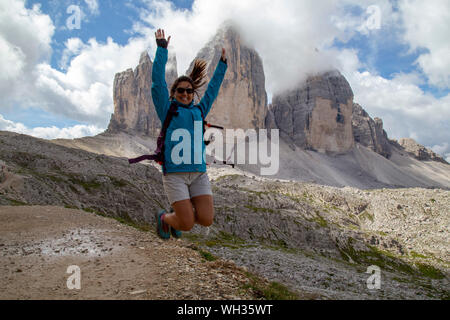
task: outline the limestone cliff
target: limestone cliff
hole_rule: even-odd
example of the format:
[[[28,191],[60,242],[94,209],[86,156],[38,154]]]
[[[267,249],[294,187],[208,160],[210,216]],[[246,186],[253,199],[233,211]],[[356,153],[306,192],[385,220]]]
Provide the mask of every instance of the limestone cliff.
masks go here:
[[[391,145],[389,140],[387,134],[383,128],[383,122],[380,118],[376,118],[372,119],[364,109],[360,105],[355,103],[353,106],[353,114],[352,123],[353,133],[355,141],[369,148],[375,152],[382,155],[388,159],[391,155]]]
[[[145,135],[156,136],[161,128],[161,124],[156,112],[152,101],[151,88],[152,82],[151,77],[153,64],[149,57],[147,52],[142,52],[139,63],[135,70],[129,69],[115,75],[113,89],[114,109],[107,132],[112,133],[122,132],[135,133]],[[176,64],[176,59],[174,55],[170,55],[166,70],[166,81],[169,87],[177,77]]]
[[[276,124],[280,130],[280,135],[288,139],[300,148],[316,150],[320,152],[345,153],[351,149],[354,145],[352,126],[353,92],[348,82],[338,71],[334,70],[320,75],[309,77],[304,85],[294,90],[273,96],[273,112]]]
[[[265,79],[262,61],[257,52],[253,49],[246,46],[243,42],[237,31],[229,24],[225,24],[197,55],[195,59],[203,59],[209,63],[208,70],[208,79],[211,78],[219,60],[222,46],[226,49],[228,62],[228,69],[218,97],[213,106],[208,116],[208,121],[212,123],[221,125],[227,128],[240,128],[244,129],[253,128],[264,128],[267,111],[267,95],[265,89]],[[206,88],[206,84],[199,93],[201,98]],[[188,74],[192,70],[193,62],[186,73]]]

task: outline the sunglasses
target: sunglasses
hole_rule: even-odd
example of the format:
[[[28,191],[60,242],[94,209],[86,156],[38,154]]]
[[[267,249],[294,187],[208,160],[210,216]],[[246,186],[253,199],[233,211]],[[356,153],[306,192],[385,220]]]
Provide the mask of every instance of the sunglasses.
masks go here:
[[[182,94],[186,91],[187,94],[192,94],[194,93],[194,89],[190,88],[178,88],[176,89],[177,93]]]

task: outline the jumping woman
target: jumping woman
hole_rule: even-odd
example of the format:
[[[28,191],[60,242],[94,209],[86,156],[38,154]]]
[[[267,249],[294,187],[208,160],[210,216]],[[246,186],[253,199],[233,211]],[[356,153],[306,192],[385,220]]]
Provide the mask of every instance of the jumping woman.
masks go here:
[[[203,97],[198,104],[194,104],[194,94],[198,95],[197,90],[205,84],[206,68],[206,61],[196,60],[192,71],[189,76],[181,76],[173,83],[169,93],[165,79],[165,69],[168,57],[168,47],[171,36],[166,41],[164,31],[159,29],[155,32],[157,48],[152,71],[152,96],[156,111],[163,126],[166,125],[166,131],[162,151],[163,185],[169,201],[174,212],[168,213],[164,210],[156,213],[157,233],[162,239],[169,239],[171,234],[177,238],[181,236],[181,231],[190,231],[196,223],[206,227],[213,223],[214,213],[212,190],[206,170],[206,165],[204,157],[205,145],[202,134],[201,148],[194,148],[194,122],[203,126],[203,120],[207,116],[218,93],[227,69],[227,62],[224,49],[222,47],[222,55]],[[172,151],[178,142],[172,140],[172,135],[176,129],[186,129],[190,134],[191,161],[182,162],[173,160]],[[201,161],[199,161],[198,152],[201,152]],[[175,133],[174,137],[179,137]]]

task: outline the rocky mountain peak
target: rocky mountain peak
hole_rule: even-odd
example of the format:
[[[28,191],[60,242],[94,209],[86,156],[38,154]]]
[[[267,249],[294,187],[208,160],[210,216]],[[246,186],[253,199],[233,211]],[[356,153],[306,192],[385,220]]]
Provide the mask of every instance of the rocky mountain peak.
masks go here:
[[[148,64],[146,63],[151,63],[151,60],[147,52],[148,51],[143,51],[145,52],[142,52],[140,56],[139,65]]]
[[[261,58],[255,50],[247,46],[242,40],[237,29],[232,23],[228,21],[221,26],[215,35],[200,51],[195,59],[203,59],[209,63],[208,70],[208,78],[210,79],[220,58],[222,46],[226,49],[228,62],[228,69],[217,99],[208,117],[208,121],[221,125],[228,128],[264,128],[267,111],[267,95],[265,89],[265,79],[264,70]],[[202,97],[206,86],[199,92]],[[193,66],[193,61],[187,72],[188,74]]]
[[[297,89],[274,95],[273,100],[273,115],[277,126],[280,130],[280,134],[289,141],[291,141],[300,148],[316,150],[320,152],[345,153],[353,147],[354,141],[352,129],[353,92],[347,80],[337,69],[320,74],[311,76]]]
[[[352,123],[353,133],[355,141],[369,148],[375,152],[382,155],[388,159],[391,155],[391,145],[386,132],[383,128],[383,123],[382,119],[375,117],[373,120],[369,115],[359,104],[355,103],[353,107]]]
[[[154,107],[151,94],[151,88],[152,82],[151,77],[153,64],[147,52],[143,51],[140,56],[139,63],[134,70],[128,69],[115,75],[113,90],[114,110],[108,128],[105,132],[112,133],[125,132],[133,134],[156,136],[161,126]],[[166,82],[170,85],[177,78],[176,59],[175,55],[170,55],[168,62],[168,70],[166,73]]]
[[[448,162],[439,155],[424,146],[417,143],[414,139],[408,138],[402,138],[397,141],[395,139],[394,142],[396,142],[407,152],[417,159],[423,161],[436,161],[448,164]]]

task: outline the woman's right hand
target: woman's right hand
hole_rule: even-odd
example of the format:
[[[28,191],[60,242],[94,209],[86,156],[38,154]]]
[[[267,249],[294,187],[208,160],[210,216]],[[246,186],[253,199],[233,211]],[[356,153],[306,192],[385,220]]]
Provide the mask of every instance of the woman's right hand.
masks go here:
[[[155,32],[156,41],[158,46],[165,48],[167,48],[169,44],[171,37],[170,35],[167,40],[165,38],[164,29],[158,29],[157,32]]]

